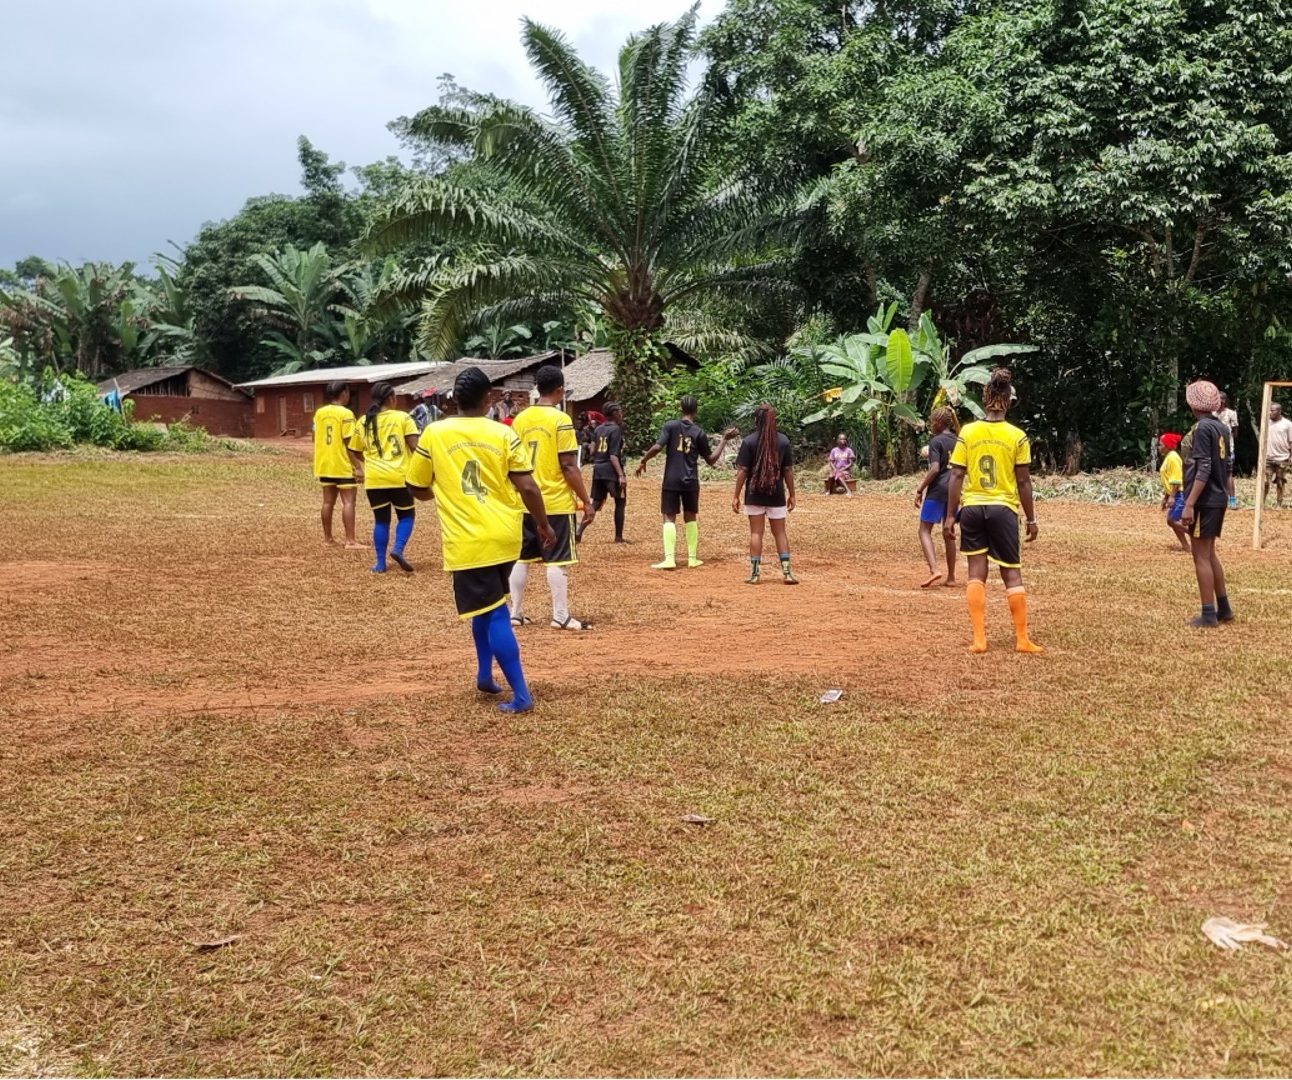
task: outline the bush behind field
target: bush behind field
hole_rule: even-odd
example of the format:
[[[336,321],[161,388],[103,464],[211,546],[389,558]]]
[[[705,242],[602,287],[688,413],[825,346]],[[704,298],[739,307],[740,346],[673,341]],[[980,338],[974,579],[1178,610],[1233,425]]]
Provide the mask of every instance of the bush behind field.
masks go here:
[[[162,451],[200,453],[235,447],[231,441],[211,437],[204,428],[178,423],[165,428],[133,421],[133,403],[127,401],[121,413],[103,403],[94,384],[73,376],[55,376],[47,372],[37,384],[0,382],[0,452],[47,452],[86,444],[119,451]]]

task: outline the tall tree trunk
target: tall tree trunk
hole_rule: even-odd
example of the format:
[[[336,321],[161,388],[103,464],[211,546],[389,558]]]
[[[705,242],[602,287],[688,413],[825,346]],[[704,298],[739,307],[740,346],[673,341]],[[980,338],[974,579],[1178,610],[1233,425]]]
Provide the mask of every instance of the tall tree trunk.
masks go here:
[[[931,282],[932,268],[932,263],[930,259],[920,272],[912,299],[910,316],[908,322],[908,330],[913,333],[917,328],[927,302]]]

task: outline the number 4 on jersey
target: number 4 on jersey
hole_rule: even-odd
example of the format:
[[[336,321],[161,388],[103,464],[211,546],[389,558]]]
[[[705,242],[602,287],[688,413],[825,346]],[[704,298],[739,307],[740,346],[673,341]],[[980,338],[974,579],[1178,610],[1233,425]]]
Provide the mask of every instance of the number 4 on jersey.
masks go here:
[[[464,494],[476,497],[482,503],[488,494],[480,478],[480,463],[474,459],[469,459],[463,466],[462,472],[461,487]]]

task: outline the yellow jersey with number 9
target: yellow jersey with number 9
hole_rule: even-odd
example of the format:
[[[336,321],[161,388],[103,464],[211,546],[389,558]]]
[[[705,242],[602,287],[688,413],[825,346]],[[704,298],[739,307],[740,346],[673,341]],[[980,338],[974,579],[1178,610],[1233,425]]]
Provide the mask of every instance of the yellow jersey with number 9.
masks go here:
[[[405,485],[405,471],[409,456],[406,437],[418,435],[417,425],[408,413],[392,408],[377,413],[375,439],[368,427],[365,416],[356,420],[350,448],[364,455],[365,489],[399,488]]]
[[[951,456],[951,464],[967,470],[960,499],[963,505],[1003,505],[1019,512],[1020,506],[1015,468],[1019,465],[1031,465],[1030,442],[1022,430],[1004,421],[974,421],[963,427]]]
[[[534,405],[521,412],[513,421],[512,428],[520,440],[543,496],[545,508],[549,514],[567,514],[576,512],[576,499],[561,469],[559,457],[561,453],[577,454],[578,445],[572,421],[569,416],[554,406]]]
[[[411,458],[406,481],[413,487],[432,490],[441,529],[444,569],[448,571],[473,569],[513,562],[520,556],[523,507],[508,474],[532,472],[529,457],[514,429],[484,417],[451,416],[440,420],[424,429],[417,452]]]
[[[355,421],[354,415],[348,407],[330,402],[318,409],[314,415],[314,476],[318,478],[341,479],[352,479],[354,474],[353,466],[347,452],[347,447],[353,436]]]

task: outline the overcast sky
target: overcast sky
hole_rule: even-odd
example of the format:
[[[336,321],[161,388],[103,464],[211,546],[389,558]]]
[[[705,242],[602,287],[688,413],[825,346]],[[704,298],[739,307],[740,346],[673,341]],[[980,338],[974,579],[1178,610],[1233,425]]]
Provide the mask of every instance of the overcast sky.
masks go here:
[[[690,0],[65,0],[59,3],[5,3],[0,51],[0,266],[30,254],[76,263],[88,259],[147,263],[152,253],[191,240],[204,222],[233,216],[249,195],[299,191],[295,144],[302,133],[335,159],[354,165],[375,161],[399,150],[385,124],[435,101],[439,74],[450,71],[462,85],[541,106],[546,103],[518,44],[522,14],[564,31],[587,59],[607,69],[629,32],[682,15]],[[701,17],[711,19],[723,0],[704,0]]]

